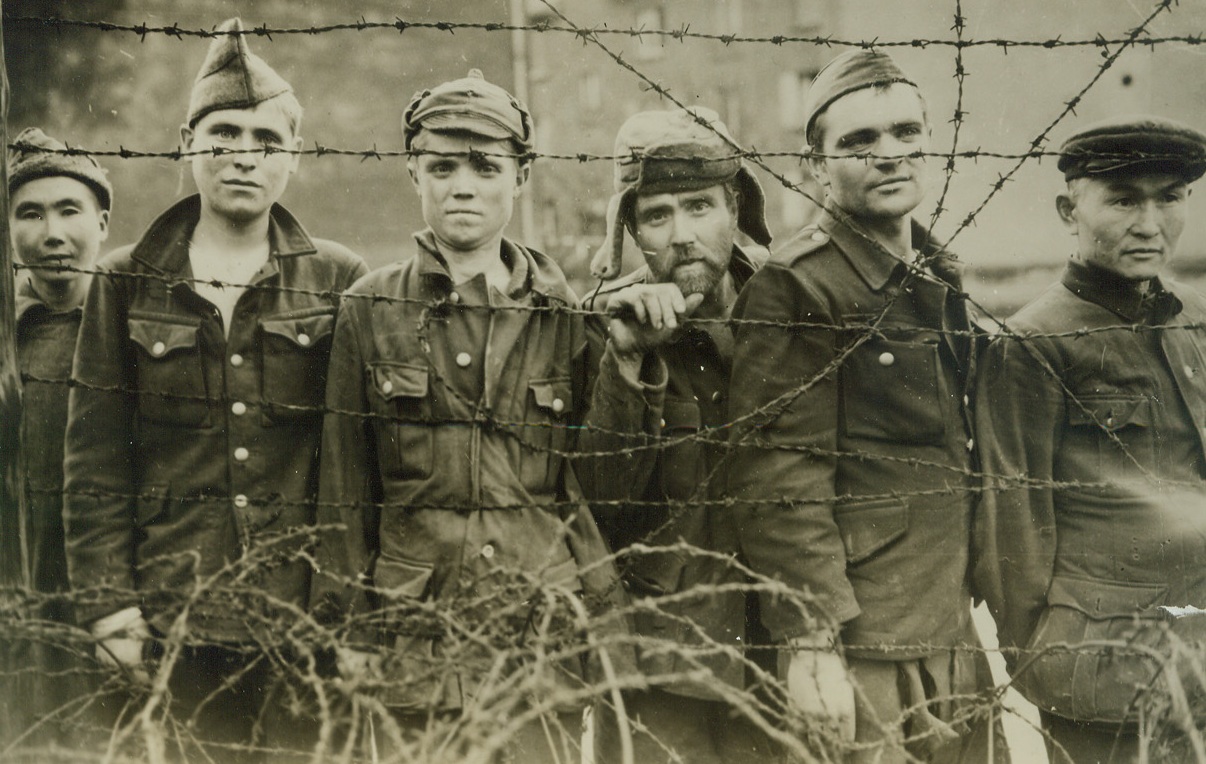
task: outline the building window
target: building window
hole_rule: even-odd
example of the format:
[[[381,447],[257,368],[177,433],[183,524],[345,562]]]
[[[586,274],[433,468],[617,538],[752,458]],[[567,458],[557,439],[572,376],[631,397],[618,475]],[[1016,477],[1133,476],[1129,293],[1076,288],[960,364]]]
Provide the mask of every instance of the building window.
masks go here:
[[[665,41],[660,35],[644,35],[637,38],[636,58],[646,62],[663,58]],[[639,30],[663,30],[665,26],[664,12],[661,6],[645,9],[637,13],[635,28]]]

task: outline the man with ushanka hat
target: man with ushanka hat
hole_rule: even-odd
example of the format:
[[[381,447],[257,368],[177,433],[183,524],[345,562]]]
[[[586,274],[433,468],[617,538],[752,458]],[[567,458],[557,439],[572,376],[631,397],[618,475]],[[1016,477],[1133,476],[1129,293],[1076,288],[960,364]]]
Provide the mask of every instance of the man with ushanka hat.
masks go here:
[[[288,708],[270,656],[290,659],[312,650],[309,644],[297,651],[283,639],[308,594],[324,378],[339,293],[366,271],[363,260],[336,242],[314,239],[278,201],[299,161],[301,108],[289,85],[249,50],[238,18],[219,25],[194,86],[180,137],[199,192],[176,203],[156,219],[138,241],[107,256],[88,294],[74,365],[65,460],[68,561],[74,588],[80,592],[79,617],[98,639],[97,659],[138,680],[151,670],[170,671],[171,713],[196,736],[167,743],[192,758],[209,756],[221,761],[256,760],[252,745],[264,744],[306,750],[318,725],[297,724],[281,734]],[[164,656],[156,667],[142,662],[154,654]],[[252,735],[261,725],[267,740]]]
[[[522,103],[475,71],[416,94],[403,113],[408,172],[427,224],[397,263],[373,272],[351,287],[337,323],[331,356],[320,484],[320,522],[329,529],[319,548],[312,604],[317,619],[348,625],[356,650],[341,652],[342,671],[353,680],[378,663],[385,679],[371,702],[389,707],[394,725],[378,725],[378,744],[425,760],[437,744],[451,760],[494,742],[509,762],[576,761],[580,756],[582,712],[594,699],[584,688],[605,681],[601,665],[627,677],[633,663],[618,605],[619,584],[605,544],[579,492],[572,456],[587,403],[589,356],[583,316],[561,270],[550,257],[503,236],[530,172],[532,117]],[[496,734],[500,718],[513,720],[507,736]]]
[[[2,693],[9,701],[2,717],[0,748],[13,743],[29,749],[55,743],[66,746],[80,742],[79,729],[70,724],[63,711],[78,706],[95,688],[85,679],[88,668],[78,657],[79,647],[69,636],[74,625],[72,609],[63,595],[69,588],[62,515],[64,429],[67,421],[72,359],[92,269],[108,233],[113,189],[104,171],[90,155],[65,153],[68,147],[36,128],[28,128],[16,136],[7,156],[10,240],[20,267],[16,288],[16,354],[23,381],[21,418],[17,434],[24,472],[25,514],[14,526],[24,570],[20,580],[9,582],[47,599],[33,602],[27,623],[58,627],[33,639],[7,641]]]
[[[646,265],[601,287],[586,305],[608,317],[591,325],[599,366],[591,405],[580,440],[585,457],[579,460],[579,476],[612,549],[619,551],[626,589],[646,605],[635,616],[641,670],[647,685],[623,693],[636,761],[760,762],[772,757],[770,741],[761,730],[776,723],[759,715],[749,646],[747,578],[738,561],[738,535],[729,510],[719,501],[724,483],[716,476],[722,460],[732,358],[733,337],[726,323],[738,292],[767,257],[765,249],[736,244],[739,230],[762,245],[769,244],[761,187],[740,158],[740,149],[714,111],[698,108],[635,113],[621,125],[616,141],[616,193],[609,206],[609,237],[600,250],[596,269],[615,278],[625,230],[635,239]],[[600,733],[599,762],[622,762],[617,710],[605,700],[595,724]]]
[[[733,311],[736,342],[731,383],[729,489],[742,549],[752,570],[809,596],[812,609],[771,593],[761,596],[761,621],[782,650],[780,664],[788,696],[799,709],[832,719],[850,762],[976,761],[1008,759],[998,727],[991,735],[992,678],[972,623],[968,571],[975,465],[968,395],[974,370],[973,332],[956,262],[911,215],[923,197],[930,129],[920,90],[889,56],[870,50],[854,50],[834,58],[816,77],[805,99],[809,170],[826,191],[824,216],[780,248],[744,288]]]
[[[1067,188],[1056,197],[1056,211],[1077,242],[1061,280],[1012,317],[984,354],[977,413],[986,481],[977,520],[975,581],[995,617],[1013,684],[1040,709],[1051,762],[1197,761],[1188,740],[1204,732],[1200,669],[1168,658],[1178,649],[1199,655],[1206,638],[1206,614],[1172,618],[1160,606],[1206,606],[1206,372],[1206,297],[1161,275],[1174,253],[1189,211],[1189,186],[1206,172],[1206,134],[1167,119],[1146,115],[1118,117],[1083,128],[1063,142],[1059,163]],[[1186,700],[1192,703],[1184,714],[1170,719],[1166,710]]]

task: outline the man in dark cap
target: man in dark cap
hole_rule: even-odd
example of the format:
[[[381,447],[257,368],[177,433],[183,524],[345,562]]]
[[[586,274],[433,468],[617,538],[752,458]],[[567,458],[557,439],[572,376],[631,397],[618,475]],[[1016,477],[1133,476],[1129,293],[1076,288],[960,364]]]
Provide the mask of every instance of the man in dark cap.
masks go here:
[[[811,607],[802,607],[798,597],[762,596],[761,618],[775,640],[786,646],[781,662],[789,696],[801,710],[832,719],[842,736],[857,743],[847,757],[853,761],[988,759],[988,716],[974,698],[992,682],[971,622],[968,566],[973,460],[966,395],[973,363],[969,321],[957,264],[910,215],[923,198],[930,130],[921,93],[887,55],[859,49],[835,58],[817,75],[805,100],[810,171],[827,191],[824,217],[783,246],[744,288],[733,313],[736,338],[731,389],[732,451],[728,474],[743,550],[754,570],[798,590]]]
[[[1015,686],[1040,709],[1052,762],[1195,761],[1187,742],[1193,728],[1203,733],[1202,681],[1175,657],[1206,638],[1203,614],[1174,618],[1165,606],[1206,606],[1206,443],[1206,298],[1160,275],[1173,256],[1188,212],[1189,185],[1206,171],[1206,135],[1166,119],[1143,116],[1113,119],[1086,127],[1065,141],[1058,164],[1068,186],[1056,199],[1057,213],[1078,243],[1060,281],[1012,317],[984,356],[977,411],[987,484],[976,526],[976,585],[993,611]],[[1168,704],[1183,701],[1187,692],[1198,705],[1167,719]]]
[[[764,248],[738,246],[734,239],[740,230],[761,246],[769,243],[761,186],[739,156],[741,150],[713,110],[697,109],[638,112],[621,125],[615,143],[615,193],[608,207],[608,235],[597,256],[595,272],[615,277],[626,230],[644,254],[645,266],[602,287],[586,306],[612,315],[608,324],[592,326],[600,363],[591,408],[584,425],[579,475],[613,550],[629,549],[622,557],[625,586],[640,604],[635,616],[645,688],[624,693],[636,761],[757,762],[768,760],[768,741],[744,711],[759,705],[747,691],[746,576],[736,563],[737,532],[726,506],[708,501],[722,492],[713,483],[724,453],[724,436],[715,434],[725,425],[733,340],[726,323],[739,290],[767,257]],[[596,722],[602,734],[599,761],[622,761],[619,729],[611,707]]]
[[[282,615],[305,605],[310,573],[308,529],[313,523],[325,371],[339,293],[366,271],[361,259],[337,243],[312,238],[278,201],[298,163],[300,107],[288,84],[249,49],[238,18],[220,25],[192,91],[181,139],[199,192],[176,203],[159,217],[136,244],[114,252],[101,263],[109,272],[91,283],[75,358],[65,463],[68,558],[73,586],[83,594],[78,614],[98,640],[97,657],[138,678],[145,656],[164,653],[159,671],[170,671],[172,710],[216,760],[255,759],[247,747],[264,711],[283,711],[284,700],[267,700],[273,685],[267,655],[297,655],[283,640]]]
[[[408,169],[428,227],[415,235],[414,254],[369,275],[350,289],[336,327],[330,366],[320,488],[322,525],[343,530],[323,536],[312,604],[319,619],[347,625],[353,643],[341,653],[345,675],[352,679],[379,661],[385,681],[375,701],[388,707],[396,724],[377,724],[389,747],[419,761],[501,749],[515,762],[576,761],[582,719],[600,663],[623,675],[633,659],[608,652],[623,624],[612,612],[619,585],[604,542],[583,501],[569,459],[586,405],[587,344],[583,316],[559,266],[547,256],[502,235],[529,177],[533,132],[532,117],[522,102],[475,71],[414,95],[402,118]]]
[[[25,701],[7,703],[5,718],[24,720],[16,729],[5,729],[6,743],[16,742],[10,733],[27,733],[34,722],[40,722],[39,728],[21,741],[26,746],[54,741],[62,745],[77,738],[70,726],[56,719],[88,693],[84,664],[72,657],[79,647],[70,644],[71,607],[60,595],[69,589],[62,514],[63,448],[72,360],[92,268],[108,235],[113,189],[103,169],[90,156],[65,154],[66,146],[35,127],[18,133],[8,154],[9,232],[13,249],[25,272],[16,287],[17,358],[24,380],[19,438],[25,476],[25,515],[19,521],[18,532],[25,587],[48,598],[35,606],[32,616],[40,629],[60,627],[35,641],[18,641],[19,658],[11,664],[6,697]]]

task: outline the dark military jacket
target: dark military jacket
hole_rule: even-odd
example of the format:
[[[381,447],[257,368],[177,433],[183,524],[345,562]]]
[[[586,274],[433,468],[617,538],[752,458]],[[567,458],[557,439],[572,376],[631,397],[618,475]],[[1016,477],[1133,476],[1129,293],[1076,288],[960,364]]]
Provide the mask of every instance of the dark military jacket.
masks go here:
[[[976,524],[976,584],[996,618],[1006,657],[1021,691],[1042,708],[1075,720],[1117,722],[1134,717],[1136,688],[1152,686],[1159,663],[1124,648],[1106,652],[1101,646],[1110,640],[1161,649],[1160,606],[1206,603],[1206,325],[1206,298],[1175,283],[1153,280],[1145,295],[1132,283],[1094,265],[1071,261],[1061,280],[1012,318],[984,355],[977,404],[986,485]],[[1049,646],[1093,642],[1089,649],[1042,651]]]
[[[361,259],[337,243],[312,239],[288,211],[274,204],[269,224],[270,258],[238,301],[227,337],[219,310],[193,290],[187,247],[201,211],[199,195],[178,202],[155,220],[137,243],[103,258],[87,298],[74,365],[65,464],[68,557],[73,587],[89,593],[80,615],[84,623],[137,604],[153,626],[165,631],[185,604],[191,607],[191,625],[208,638],[240,642],[272,624],[275,600],[304,606],[311,565],[299,554],[314,516],[325,373],[339,294],[366,270]]]
[[[828,213],[816,227],[804,229],[749,280],[735,307],[736,347],[731,388],[732,450],[728,474],[743,550],[754,570],[816,597],[813,615],[841,625],[846,651],[871,659],[920,657],[960,642],[970,615],[967,576],[971,500],[969,496],[972,447],[965,390],[973,364],[971,329],[956,263],[915,229],[914,245],[925,259],[924,268],[901,262]],[[806,634],[817,624],[790,598],[762,597],[762,618],[776,639]]]
[[[639,380],[621,372],[613,351],[603,353],[590,409],[581,436],[580,478],[613,548],[619,550],[637,542],[662,551],[629,551],[622,560],[626,586],[635,597],[681,595],[636,611],[637,633],[649,640],[641,651],[642,671],[649,677],[680,675],[704,665],[713,677],[706,683],[686,681],[658,685],[675,693],[717,698],[716,680],[741,688],[746,683],[742,651],[747,645],[745,575],[737,566],[739,542],[731,511],[723,502],[723,463],[727,448],[727,420],[731,358],[702,326],[688,324],[672,341],[652,355],[660,368]],[[765,260],[764,253],[734,247],[729,271],[739,290]],[[608,297],[623,288],[650,280],[648,269],[644,267],[609,285],[587,307],[605,311]],[[606,344],[605,324],[598,322],[592,335],[598,345]],[[724,646],[732,649],[699,651],[700,645]],[[731,333],[727,324],[718,324],[714,331]]]

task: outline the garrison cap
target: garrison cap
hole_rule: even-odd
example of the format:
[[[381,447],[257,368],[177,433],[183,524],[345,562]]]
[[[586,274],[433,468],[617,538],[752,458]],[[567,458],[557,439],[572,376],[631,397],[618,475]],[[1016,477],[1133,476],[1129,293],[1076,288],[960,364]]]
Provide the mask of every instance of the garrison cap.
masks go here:
[[[193,126],[208,113],[219,110],[252,108],[262,102],[291,91],[292,87],[265,62],[249,50],[246,34],[219,34],[212,42],[192,89],[188,111],[187,125]],[[224,21],[214,30],[218,33],[243,32],[241,18],[236,17]]]
[[[112,188],[105,172],[90,155],[56,153],[68,149],[65,144],[47,135],[40,128],[30,127],[22,131],[13,141],[14,146],[7,151],[8,192],[12,194],[25,183],[45,177],[66,176],[82,182],[93,190],[102,209],[111,210]]]
[[[866,49],[856,49],[841,54],[824,66],[814,79],[807,92],[803,108],[805,119],[805,135],[810,137],[816,119],[828,106],[841,97],[858,90],[870,87],[902,83],[916,87],[916,83],[903,72],[892,58],[886,54]]]
[[[1068,138],[1061,147],[1058,167],[1068,181],[1078,178],[1113,174],[1164,173],[1181,176],[1187,183],[1199,179],[1206,171],[1206,135],[1188,126],[1169,119],[1148,115],[1131,115],[1112,118],[1094,123]]]
[[[472,68],[466,77],[446,82],[415,94],[405,109],[402,120],[405,148],[409,150],[415,136],[422,129],[437,131],[463,131],[497,140],[511,139],[515,141],[525,153],[533,148],[533,128],[531,114],[525,105],[503,88],[485,80],[480,70]]]
[[[592,261],[592,273],[602,278],[615,278],[620,272],[624,229],[630,218],[636,194],[670,193],[696,190],[735,181],[740,193],[738,228],[763,247],[772,239],[765,220],[765,196],[758,181],[740,157],[740,149],[717,113],[704,107],[640,112],[625,121],[618,132],[615,144],[614,193],[607,208],[607,236]]]

